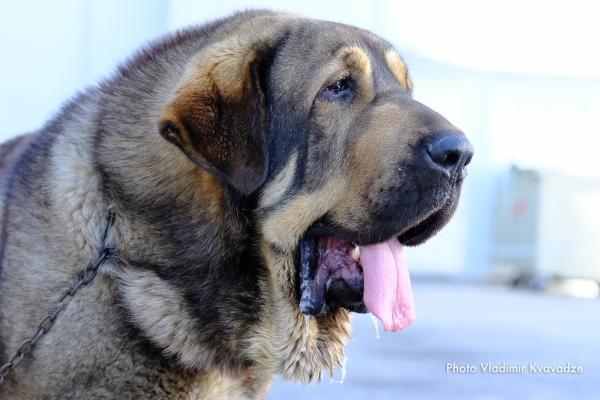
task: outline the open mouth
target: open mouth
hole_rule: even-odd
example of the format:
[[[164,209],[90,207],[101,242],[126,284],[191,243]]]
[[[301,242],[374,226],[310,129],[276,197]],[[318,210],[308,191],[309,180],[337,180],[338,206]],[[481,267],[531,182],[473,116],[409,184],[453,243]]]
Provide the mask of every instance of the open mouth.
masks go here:
[[[368,312],[363,300],[364,276],[359,254],[360,248],[354,244],[332,235],[318,234],[324,229],[317,223],[307,233],[300,243],[296,258],[296,264],[299,269],[301,298],[300,299],[300,310],[304,315],[317,316],[323,312],[326,305],[332,306],[339,305],[351,311],[362,313]]]
[[[342,307],[350,311],[362,313],[371,312],[381,320],[385,330],[398,331],[409,325],[415,319],[410,280],[403,245],[413,246],[423,243],[437,232],[444,224],[451,212],[450,207],[445,207],[428,216],[399,235],[379,244],[362,245],[343,239],[321,222],[317,222],[308,229],[298,246],[295,262],[299,274],[300,312],[308,316],[318,316],[329,308]]]

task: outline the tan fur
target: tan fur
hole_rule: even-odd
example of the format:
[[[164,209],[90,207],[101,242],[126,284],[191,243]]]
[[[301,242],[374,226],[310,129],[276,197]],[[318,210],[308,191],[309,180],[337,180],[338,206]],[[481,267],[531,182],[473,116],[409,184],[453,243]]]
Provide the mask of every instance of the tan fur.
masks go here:
[[[301,194],[296,196],[286,207],[275,213],[267,217],[264,222],[263,237],[266,242],[276,244],[278,248],[290,252],[294,250],[301,235],[305,232],[309,225],[319,218],[333,205],[332,202],[336,198],[330,194],[340,193],[345,190],[344,182],[339,179],[333,174],[327,186],[314,193]]]
[[[297,153],[294,153],[290,158],[288,162],[281,172],[276,176],[271,184],[267,186],[261,195],[260,208],[267,208],[274,205],[274,204],[282,199],[292,182],[293,176],[294,175],[297,161]]]
[[[402,85],[405,90],[412,92],[412,84],[409,79],[408,72],[406,66],[400,56],[399,56],[395,51],[391,50],[385,53],[385,58],[388,66],[396,78]]]
[[[165,354],[176,356],[180,362],[192,368],[200,370],[206,369],[213,364],[212,360],[214,353],[208,351],[194,342],[195,330],[192,324],[192,319],[181,305],[183,302],[180,293],[166,282],[150,272],[143,272],[132,270],[124,270],[117,277],[122,283],[120,289],[124,304],[132,313],[132,318],[150,337],[156,343],[164,349]]]
[[[372,68],[370,59],[364,51],[357,47],[353,46],[343,50],[345,54],[344,58],[345,58],[347,67],[355,70],[359,73],[365,76],[372,77]]]
[[[216,370],[212,370],[204,376],[199,384],[197,389],[190,393],[189,400],[198,399],[225,400],[250,400],[258,398],[265,398],[273,380],[273,376],[261,381],[258,390],[249,391],[247,386],[256,380],[255,371],[248,369],[241,372],[241,376],[237,376],[233,377]]]

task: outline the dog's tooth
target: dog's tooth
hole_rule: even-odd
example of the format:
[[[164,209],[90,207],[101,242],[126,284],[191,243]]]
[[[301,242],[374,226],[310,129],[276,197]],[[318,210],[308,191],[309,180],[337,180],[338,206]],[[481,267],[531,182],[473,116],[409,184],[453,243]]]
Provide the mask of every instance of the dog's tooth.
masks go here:
[[[360,258],[360,250],[358,245],[352,250],[351,254],[352,258],[356,261],[358,261]]]

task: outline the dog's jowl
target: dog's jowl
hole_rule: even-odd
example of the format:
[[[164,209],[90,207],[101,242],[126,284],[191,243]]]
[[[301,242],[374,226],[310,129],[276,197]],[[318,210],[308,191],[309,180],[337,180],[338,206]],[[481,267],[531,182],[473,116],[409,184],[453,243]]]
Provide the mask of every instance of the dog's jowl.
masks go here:
[[[423,243],[442,228],[454,213],[473,148],[460,130],[411,96],[413,84],[403,60],[388,42],[362,29],[270,11],[250,11],[164,37],[140,50],[107,79],[73,98],[40,130],[5,142],[0,148],[0,367],[0,395],[3,399],[164,398],[264,398],[275,375],[303,382],[318,381],[340,366],[350,334],[352,312],[372,312],[390,332],[405,328],[416,318],[403,246]]]

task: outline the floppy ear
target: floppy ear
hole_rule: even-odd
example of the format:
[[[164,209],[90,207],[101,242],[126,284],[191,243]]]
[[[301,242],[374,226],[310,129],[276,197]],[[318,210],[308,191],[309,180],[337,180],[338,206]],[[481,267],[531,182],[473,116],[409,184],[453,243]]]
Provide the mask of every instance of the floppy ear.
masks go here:
[[[159,127],[162,136],[180,148],[194,163],[232,185],[236,189],[246,195],[256,190],[265,181],[268,165],[268,154],[264,130],[265,108],[265,85],[264,78],[271,51],[265,44],[245,44],[231,38],[205,48],[195,57],[164,108]]]

